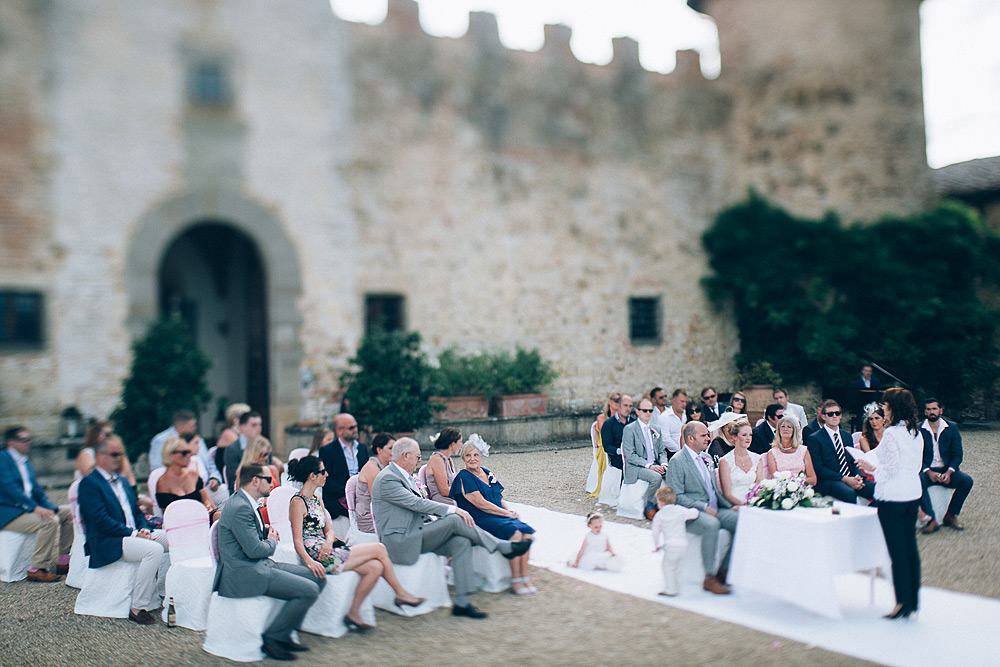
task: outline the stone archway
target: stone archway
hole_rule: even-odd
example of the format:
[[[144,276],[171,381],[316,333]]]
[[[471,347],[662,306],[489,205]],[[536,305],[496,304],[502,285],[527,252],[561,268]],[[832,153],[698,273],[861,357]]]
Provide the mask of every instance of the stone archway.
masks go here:
[[[302,354],[299,332],[302,320],[295,303],[302,292],[298,255],[280,222],[269,210],[236,193],[189,193],[166,201],[139,221],[126,252],[125,283],[128,305],[126,324],[133,339],[142,336],[161,311],[159,295],[159,271],[166,252],[175,241],[190,229],[208,220],[222,221],[251,240],[258,250],[264,274],[267,334],[267,364],[270,428],[276,447],[281,447],[283,428],[298,418],[301,396],[299,389]]]

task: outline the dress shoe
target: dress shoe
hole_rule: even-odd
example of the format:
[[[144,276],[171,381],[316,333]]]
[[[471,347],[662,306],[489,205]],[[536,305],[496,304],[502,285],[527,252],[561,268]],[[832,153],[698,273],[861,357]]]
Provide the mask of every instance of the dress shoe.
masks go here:
[[[938,531],[940,527],[936,520],[932,520],[920,531],[924,534],[931,534]]]
[[[921,518],[918,518],[916,526],[917,530],[921,530],[929,524],[932,520],[929,515],[925,515]]]
[[[366,623],[353,620],[347,614],[343,618],[344,625],[345,624],[349,632],[364,633],[375,627]]]
[[[275,660],[282,661],[293,661],[298,658],[294,654],[287,650],[278,642],[264,642],[261,647],[263,652],[269,657]]]
[[[964,526],[959,522],[958,518],[950,513],[946,513],[942,520],[943,525],[959,531],[964,530]]]
[[[721,595],[726,595],[731,593],[731,589],[721,583],[716,576],[708,575],[705,578],[703,585],[703,589],[714,594]]]
[[[518,557],[526,553],[532,545],[532,540],[519,540],[511,542],[511,553],[502,554],[506,559],[510,560]]]
[[[657,510],[655,509],[646,509],[645,511],[644,509],[644,514],[645,518],[651,521],[652,521],[656,514]]]
[[[274,642],[287,651],[294,652],[305,652],[309,651],[309,647],[297,642],[290,640],[276,642]]]
[[[59,564],[57,566],[56,573],[59,575],[64,575],[68,574],[69,570],[69,564]]]
[[[136,623],[142,625],[151,625],[156,623],[155,619],[147,610],[141,610],[137,612],[130,611],[128,619]]]
[[[41,569],[34,571],[29,571],[27,574],[27,579],[31,581],[40,582],[45,582],[45,583],[58,581],[62,578],[56,574],[43,569]]]
[[[398,597],[394,598],[394,604],[398,607],[406,606],[417,607],[424,603],[428,599],[425,597],[420,597],[413,601],[406,601]]]
[[[475,619],[482,619],[487,618],[488,614],[479,610],[471,604],[463,606],[455,605],[452,609],[452,615],[454,616],[465,617]]]

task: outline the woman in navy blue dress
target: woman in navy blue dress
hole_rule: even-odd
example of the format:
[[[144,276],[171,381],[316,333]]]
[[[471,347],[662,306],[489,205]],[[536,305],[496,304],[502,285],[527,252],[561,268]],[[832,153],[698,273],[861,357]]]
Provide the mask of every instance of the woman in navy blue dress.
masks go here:
[[[481,467],[482,453],[477,445],[481,442],[483,447],[488,451],[488,445],[474,434],[462,448],[459,453],[465,464],[465,469],[458,472],[452,484],[449,495],[456,500],[457,506],[469,512],[477,526],[501,539],[510,540],[531,539],[534,529],[520,520],[517,513],[509,508],[502,498],[503,487],[495,475],[487,469]],[[538,592],[530,583],[527,575],[528,553],[510,560],[513,593],[520,595],[534,594]]]

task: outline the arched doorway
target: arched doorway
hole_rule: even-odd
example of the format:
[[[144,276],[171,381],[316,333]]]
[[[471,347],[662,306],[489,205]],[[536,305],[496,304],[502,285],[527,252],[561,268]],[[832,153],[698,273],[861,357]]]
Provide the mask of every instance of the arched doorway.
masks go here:
[[[265,430],[271,425],[269,414],[266,279],[259,251],[251,239],[233,226],[217,221],[203,221],[191,225],[172,241],[164,253],[158,272],[159,314],[179,317],[188,325],[197,345],[213,362],[207,376],[208,386],[214,402],[202,417],[202,433],[212,433],[214,422],[226,405],[233,402],[246,402],[262,413]]]

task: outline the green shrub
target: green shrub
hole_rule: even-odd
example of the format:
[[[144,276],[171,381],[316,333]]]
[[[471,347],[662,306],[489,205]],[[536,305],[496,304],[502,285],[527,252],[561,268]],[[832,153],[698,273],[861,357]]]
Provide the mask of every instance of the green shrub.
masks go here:
[[[498,353],[490,357],[490,370],[493,376],[493,384],[494,392],[499,395],[540,393],[541,389],[552,382],[557,375],[551,368],[551,364],[543,359],[537,350],[528,351],[518,347],[513,356],[506,352]]]
[[[438,367],[431,370],[430,385],[431,395],[445,397],[479,395],[489,396],[494,392],[489,357],[481,354],[462,355],[454,348],[447,348],[438,357]]]
[[[145,336],[133,345],[133,358],[129,375],[123,385],[121,401],[110,417],[115,423],[116,433],[122,438],[130,459],[135,460],[142,452],[148,452],[151,438],[169,425],[175,411],[187,409],[199,414],[211,398],[205,376],[212,362],[198,349],[181,319],[164,319],[153,323]]]
[[[393,433],[413,431],[431,420],[433,407],[429,399],[430,375],[431,369],[420,347],[420,336],[416,333],[375,331],[365,336],[356,354],[349,362],[354,367],[341,375],[340,382],[345,389],[352,413],[360,423],[370,427],[376,432],[383,431]]]

